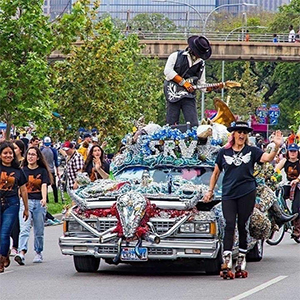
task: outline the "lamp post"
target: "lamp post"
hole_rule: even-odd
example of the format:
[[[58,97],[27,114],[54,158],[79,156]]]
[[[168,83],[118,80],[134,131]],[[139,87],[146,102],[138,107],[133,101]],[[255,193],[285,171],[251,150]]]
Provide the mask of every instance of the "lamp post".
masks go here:
[[[209,13],[205,19],[203,23],[203,27],[202,31],[205,36],[206,30],[206,28],[207,22],[209,18],[212,14],[213,13],[217,10],[224,7],[239,6],[257,6],[257,4],[243,2],[243,3],[224,4],[216,7],[212,10]]]
[[[225,42],[227,42],[227,40],[231,34],[240,29],[244,29],[244,26],[240,26],[242,27],[238,27],[234,29],[228,33],[225,39]],[[222,70],[221,80],[222,82],[226,81],[224,79],[224,74],[225,62],[223,59],[222,64]],[[247,28],[266,28],[268,27],[262,26],[247,26]],[[221,93],[221,99],[224,100],[224,88],[222,88]]]
[[[183,5],[187,6],[196,12],[199,17],[199,18],[203,24],[204,20],[201,14],[198,9],[197,9],[193,6],[188,3],[180,1],[174,0],[151,0],[154,2],[165,2],[174,3],[176,4]]]

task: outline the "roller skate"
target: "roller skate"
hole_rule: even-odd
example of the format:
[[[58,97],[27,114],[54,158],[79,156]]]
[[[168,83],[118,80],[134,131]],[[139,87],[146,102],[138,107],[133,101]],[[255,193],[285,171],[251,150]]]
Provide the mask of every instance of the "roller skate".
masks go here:
[[[222,263],[220,275],[223,279],[234,279],[234,274],[231,270],[232,266],[232,252],[230,251],[224,251],[223,256],[223,265]]]
[[[246,254],[244,253],[239,253],[239,255],[236,262],[235,273],[235,277],[238,278],[246,278],[248,276],[248,272],[245,270],[246,266]]]

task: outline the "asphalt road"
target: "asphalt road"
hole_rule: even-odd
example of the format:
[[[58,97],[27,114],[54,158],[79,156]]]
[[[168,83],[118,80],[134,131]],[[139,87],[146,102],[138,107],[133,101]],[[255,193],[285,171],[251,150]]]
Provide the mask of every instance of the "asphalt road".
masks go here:
[[[270,246],[265,243],[264,256],[262,262],[248,263],[247,268],[249,272],[249,277],[245,279],[224,280],[217,276],[209,276],[191,266],[182,265],[156,265],[151,267],[124,265],[114,266],[108,265],[101,261],[100,268],[97,273],[78,273],[74,270],[72,257],[61,255],[57,240],[62,231],[62,225],[45,228],[45,240],[44,261],[41,265],[32,263],[33,255],[33,241],[31,237],[25,266],[20,266],[12,260],[11,266],[0,275],[0,300],[13,299],[74,299],[108,299],[113,300],[118,299],[152,299],[190,299],[220,300],[227,299],[233,300],[244,299],[284,300],[293,299],[299,299],[300,265],[300,244],[296,244],[287,234],[279,246]]]

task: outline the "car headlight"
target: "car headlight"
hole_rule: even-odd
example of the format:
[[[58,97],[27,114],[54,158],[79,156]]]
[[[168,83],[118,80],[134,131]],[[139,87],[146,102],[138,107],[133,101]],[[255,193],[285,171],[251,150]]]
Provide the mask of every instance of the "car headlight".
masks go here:
[[[196,223],[195,226],[195,232],[198,233],[210,233],[210,224],[208,223]]]
[[[180,232],[185,233],[193,233],[195,232],[195,228],[194,223],[186,223],[180,226]]]
[[[73,231],[77,232],[75,231],[81,231],[81,226],[78,222],[74,221],[69,221],[68,224],[68,231],[75,232]]]

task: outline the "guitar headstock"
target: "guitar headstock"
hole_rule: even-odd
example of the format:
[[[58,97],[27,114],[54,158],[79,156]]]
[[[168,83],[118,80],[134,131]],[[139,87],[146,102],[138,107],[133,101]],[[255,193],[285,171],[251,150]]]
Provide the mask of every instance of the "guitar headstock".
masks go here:
[[[237,87],[241,87],[241,84],[239,82],[233,81],[228,80],[228,81],[225,82],[225,87],[230,88]]]

